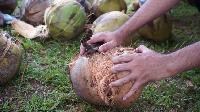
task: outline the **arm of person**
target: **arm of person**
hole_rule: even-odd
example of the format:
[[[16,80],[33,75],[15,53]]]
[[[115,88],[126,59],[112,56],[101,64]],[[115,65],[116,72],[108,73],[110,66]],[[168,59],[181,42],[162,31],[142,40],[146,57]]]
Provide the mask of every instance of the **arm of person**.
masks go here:
[[[168,55],[172,57],[172,60],[173,58],[175,63],[174,66],[174,71],[173,69],[174,73],[173,74],[181,73],[181,72],[189,70],[195,67],[200,67],[200,42],[196,42],[198,43],[195,43],[186,47],[175,52]]]
[[[136,49],[136,53],[117,56],[113,58],[113,63],[115,64],[112,69],[112,72],[115,73],[125,71],[129,71],[129,74],[125,77],[110,83],[110,86],[121,86],[129,82],[134,82],[133,86],[132,87],[129,92],[125,95],[123,99],[125,100],[131,96],[133,94],[140,88],[148,83],[148,82],[153,81],[165,79],[165,78],[173,76],[184,71],[189,70],[193,68],[198,67],[200,66],[200,42],[196,42],[198,43],[195,43],[170,54],[161,54],[149,49],[144,46],[140,46]]]
[[[125,39],[127,37],[132,33],[134,33],[137,29],[141,27],[145,24],[157,17],[165,13],[178,3],[181,0],[147,0],[147,1],[128,21],[118,29],[116,31],[112,32],[106,32],[98,33],[92,36],[90,40],[87,42],[90,44],[102,41],[105,43],[103,45],[99,47],[99,51],[102,52],[104,52],[108,50],[117,46],[121,45]],[[80,50],[80,54],[83,54],[84,52],[84,48],[81,44]]]
[[[147,0],[144,5],[143,4],[136,13],[123,25],[118,29],[115,31],[116,35],[118,35],[119,38],[125,38],[129,36],[132,32],[134,32],[141,27],[147,23],[151,21],[156,18],[165,13],[177,4],[181,0]]]

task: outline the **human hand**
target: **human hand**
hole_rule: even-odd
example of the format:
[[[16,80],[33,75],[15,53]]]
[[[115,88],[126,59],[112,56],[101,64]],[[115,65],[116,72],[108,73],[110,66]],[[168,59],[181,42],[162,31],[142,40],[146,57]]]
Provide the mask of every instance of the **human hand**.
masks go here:
[[[164,54],[157,53],[154,51],[153,51],[142,45],[135,49],[135,53],[131,54],[125,54],[118,56],[114,57],[112,60],[115,65],[112,68],[112,72],[115,73],[124,71],[128,71],[130,73],[125,77],[110,83],[110,86],[113,87],[117,86],[121,86],[129,82],[134,82],[133,86],[132,87],[128,93],[123,97],[123,100],[125,100],[134,94],[137,90],[145,85],[149,82],[151,81],[160,80],[164,78],[168,77],[174,73],[172,63],[174,63],[170,61],[173,59],[169,56]]]
[[[123,41],[123,37],[121,37],[114,32],[100,32],[102,33],[98,33],[94,35],[90,38],[91,39],[86,42],[89,44],[93,44],[99,42],[104,42],[104,44],[99,47],[98,51],[101,52],[106,52],[106,51],[115,47],[121,45],[121,44]],[[85,49],[81,43],[80,50],[80,55],[82,55],[85,51]]]

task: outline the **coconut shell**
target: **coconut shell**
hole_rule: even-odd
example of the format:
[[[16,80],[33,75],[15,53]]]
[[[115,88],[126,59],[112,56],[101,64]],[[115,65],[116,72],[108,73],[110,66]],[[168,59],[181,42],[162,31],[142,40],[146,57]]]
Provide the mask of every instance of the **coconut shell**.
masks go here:
[[[7,33],[5,33],[1,32],[0,35],[0,85],[5,83],[12,79],[17,73],[19,69],[21,61],[22,55],[22,47],[18,44],[20,43],[15,43]]]
[[[73,87],[78,96],[91,103],[101,105],[105,105],[118,108],[123,108],[131,106],[137,99],[140,95],[141,94],[142,88],[141,88],[134,94],[128,99],[125,101],[123,101],[123,97],[131,88],[133,84],[134,83],[130,82],[122,86],[118,87],[110,87],[109,84],[113,81],[117,80],[128,75],[128,72],[122,72],[115,74],[114,75],[111,71],[111,67],[113,66],[111,59],[114,54],[132,53],[134,49],[130,48],[122,48],[118,47],[120,48],[115,48],[104,53],[95,53],[90,55],[77,57],[76,58],[72,60],[71,64],[69,65],[70,73],[70,78],[72,82]]]

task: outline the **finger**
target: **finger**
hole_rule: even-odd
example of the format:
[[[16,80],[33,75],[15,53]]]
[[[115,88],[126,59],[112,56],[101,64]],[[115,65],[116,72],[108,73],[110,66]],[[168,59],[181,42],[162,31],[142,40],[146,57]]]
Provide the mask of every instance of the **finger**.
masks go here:
[[[133,55],[129,54],[121,54],[123,55],[116,56],[112,58],[112,62],[115,64],[126,62],[129,62],[133,60],[132,56],[133,58]]]
[[[80,55],[83,55],[85,51],[85,49],[81,43],[80,48]]]
[[[131,81],[133,78],[132,79],[130,75],[127,76],[120,79],[110,83],[109,86],[113,87],[120,86],[121,86]]]
[[[95,42],[100,42],[104,41],[106,37],[105,33],[98,33],[94,35],[90,38],[91,39],[87,41],[88,44],[97,43]]]
[[[116,44],[114,42],[110,41],[111,42],[108,42],[104,44],[99,47],[99,52],[106,52],[106,51],[115,47],[116,47]]]
[[[128,64],[126,63],[122,63],[124,64],[118,64],[114,65],[111,69],[113,74],[114,73],[125,71],[129,71],[130,69]]]
[[[123,97],[123,100],[126,100],[134,94],[137,93],[135,92],[139,90],[138,89],[142,86],[143,82],[144,81],[140,82],[142,81],[136,81],[133,85],[129,92]]]
[[[138,53],[142,53],[151,52],[151,50],[146,47],[147,46],[141,45],[137,48],[136,49],[135,51]]]

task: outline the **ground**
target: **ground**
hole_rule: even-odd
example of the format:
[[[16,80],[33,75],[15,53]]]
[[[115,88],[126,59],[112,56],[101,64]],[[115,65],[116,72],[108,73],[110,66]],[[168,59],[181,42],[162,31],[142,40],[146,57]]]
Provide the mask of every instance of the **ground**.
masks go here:
[[[0,87],[0,111],[57,111],[80,112],[115,112],[117,111],[122,112],[145,111],[188,111],[188,112],[200,110],[200,69],[198,68],[179,74],[175,77],[149,84],[144,90],[140,98],[130,108],[122,110],[106,107],[91,105],[77,97],[72,88],[69,78],[67,68],[68,64],[75,54],[79,52],[79,39],[65,42],[61,42],[53,40],[46,41],[36,40],[29,40],[19,36],[16,36],[24,45],[26,53],[20,71],[14,79],[6,85]],[[135,47],[140,44],[143,44],[156,51],[163,53],[169,53],[200,40],[200,13],[198,13],[197,9],[185,3],[181,2],[181,4],[176,7],[170,12],[173,22],[173,36],[168,40],[162,43],[158,43],[140,38],[131,46]],[[13,32],[9,26],[3,29],[12,32]]]

